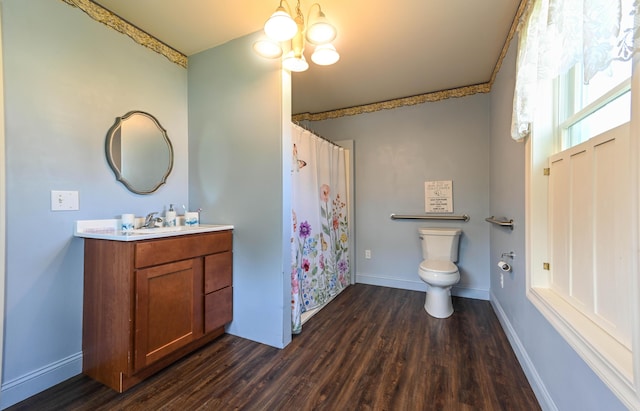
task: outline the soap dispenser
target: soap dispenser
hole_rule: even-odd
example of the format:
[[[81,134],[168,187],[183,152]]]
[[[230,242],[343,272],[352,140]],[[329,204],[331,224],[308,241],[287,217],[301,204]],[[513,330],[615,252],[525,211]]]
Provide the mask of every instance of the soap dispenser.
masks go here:
[[[165,216],[165,225],[171,227],[176,226],[176,213],[173,207],[173,204],[170,204],[170,208],[166,211]]]

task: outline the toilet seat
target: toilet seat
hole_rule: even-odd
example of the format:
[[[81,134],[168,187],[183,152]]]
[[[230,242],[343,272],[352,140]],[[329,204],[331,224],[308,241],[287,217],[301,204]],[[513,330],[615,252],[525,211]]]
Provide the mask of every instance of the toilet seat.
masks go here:
[[[445,260],[423,260],[418,268],[422,271],[429,271],[434,273],[445,274],[452,274],[457,272],[458,268],[453,262]]]
[[[419,277],[430,286],[449,288],[457,283],[460,279],[458,267],[452,262],[444,260],[424,260],[420,265],[418,272]]]

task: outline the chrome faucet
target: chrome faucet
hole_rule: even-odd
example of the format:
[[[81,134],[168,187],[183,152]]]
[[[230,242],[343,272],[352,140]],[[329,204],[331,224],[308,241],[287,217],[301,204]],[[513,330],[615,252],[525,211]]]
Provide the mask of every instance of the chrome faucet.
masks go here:
[[[148,214],[147,213],[143,227],[144,228],[154,228],[156,225],[156,223],[160,223],[163,221],[162,218],[157,217],[153,217],[159,212],[152,212]]]

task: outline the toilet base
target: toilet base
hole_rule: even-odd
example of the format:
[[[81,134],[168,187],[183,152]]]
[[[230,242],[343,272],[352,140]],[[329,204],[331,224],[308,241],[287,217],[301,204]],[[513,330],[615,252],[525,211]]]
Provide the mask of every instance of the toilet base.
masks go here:
[[[453,308],[450,290],[452,287],[445,287],[429,286],[426,294],[426,298],[424,308],[428,314],[436,318],[447,318],[453,314]]]

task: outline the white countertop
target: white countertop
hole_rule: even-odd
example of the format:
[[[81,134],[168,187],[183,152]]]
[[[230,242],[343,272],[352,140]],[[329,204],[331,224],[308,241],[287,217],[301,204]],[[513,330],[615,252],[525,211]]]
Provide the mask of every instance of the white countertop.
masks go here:
[[[185,235],[218,231],[230,230],[234,229],[233,225],[214,225],[202,224],[194,226],[160,227],[149,229],[137,229],[132,233],[125,233],[120,230],[120,219],[107,219],[105,220],[80,220],[75,222],[74,236],[84,238],[100,239],[116,241],[137,241],[142,240],[164,238]]]

